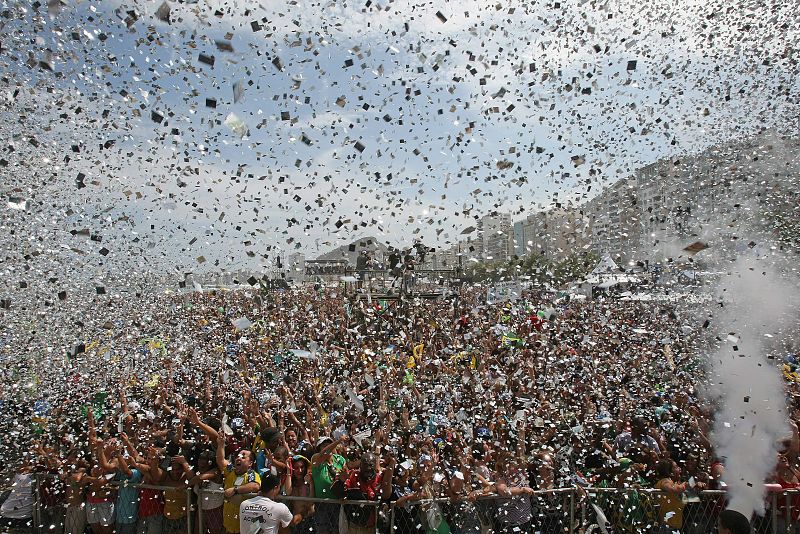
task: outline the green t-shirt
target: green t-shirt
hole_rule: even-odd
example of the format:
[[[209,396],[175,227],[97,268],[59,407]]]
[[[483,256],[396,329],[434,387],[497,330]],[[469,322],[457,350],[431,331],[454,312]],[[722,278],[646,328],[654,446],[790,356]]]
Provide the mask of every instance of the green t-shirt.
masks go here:
[[[335,480],[338,471],[344,468],[346,462],[345,458],[337,454],[333,454],[330,463],[326,463],[315,466],[312,470],[312,476],[315,492],[315,498],[335,498],[331,493],[331,487]]]

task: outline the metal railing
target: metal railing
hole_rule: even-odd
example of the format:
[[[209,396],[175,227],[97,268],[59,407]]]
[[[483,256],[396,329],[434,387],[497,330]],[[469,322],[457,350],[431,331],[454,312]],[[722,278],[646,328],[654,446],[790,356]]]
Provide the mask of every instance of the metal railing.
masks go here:
[[[508,497],[488,496],[475,499],[436,498],[416,501],[400,506],[393,502],[344,500],[281,496],[277,500],[286,503],[295,514],[300,503],[305,512],[302,527],[293,532],[316,532],[314,525],[332,527],[335,532],[354,534],[384,534],[439,533],[478,534],[510,532],[551,534],[601,532],[601,526],[611,533],[656,533],[664,527],[686,534],[702,534],[715,531],[719,513],[726,507],[726,493],[722,491],[705,491],[694,494],[675,495],[652,489],[588,487],[535,491],[531,494]],[[108,497],[108,503],[66,502],[63,488],[54,487],[59,481],[47,475],[36,475],[31,530],[36,534],[82,534],[93,524],[102,533],[104,526],[118,534],[224,534],[222,490],[113,482],[114,493]],[[767,534],[783,534],[800,531],[800,490],[785,490],[766,495],[764,516],[754,516],[752,524],[755,532]],[[255,495],[238,495],[238,500],[242,501]]]

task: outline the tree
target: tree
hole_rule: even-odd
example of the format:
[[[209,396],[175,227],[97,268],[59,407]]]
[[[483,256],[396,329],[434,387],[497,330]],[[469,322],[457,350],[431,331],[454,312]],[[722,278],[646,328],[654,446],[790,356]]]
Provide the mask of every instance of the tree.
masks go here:
[[[584,278],[589,271],[596,265],[599,260],[596,254],[589,252],[572,253],[567,257],[555,264],[553,275],[553,285],[560,286]]]
[[[520,277],[528,277],[534,285],[550,285],[559,286],[583,278],[600,259],[592,252],[581,252],[572,254],[559,262],[554,262],[541,254],[534,253],[521,258],[515,257],[506,261],[482,262],[475,263],[467,269],[467,278],[474,283],[492,283],[508,279],[516,279]]]

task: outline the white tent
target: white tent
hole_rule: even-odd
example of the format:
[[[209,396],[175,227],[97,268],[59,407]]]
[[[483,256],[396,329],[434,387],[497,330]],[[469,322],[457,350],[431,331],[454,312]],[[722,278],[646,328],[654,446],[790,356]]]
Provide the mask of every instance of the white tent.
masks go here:
[[[590,275],[600,275],[612,273],[618,273],[623,270],[615,263],[611,257],[607,254],[601,259],[595,267],[590,273]]]
[[[637,283],[641,281],[640,277],[634,274],[626,273],[613,261],[609,255],[605,255],[598,263],[582,283],[605,289],[621,284]]]

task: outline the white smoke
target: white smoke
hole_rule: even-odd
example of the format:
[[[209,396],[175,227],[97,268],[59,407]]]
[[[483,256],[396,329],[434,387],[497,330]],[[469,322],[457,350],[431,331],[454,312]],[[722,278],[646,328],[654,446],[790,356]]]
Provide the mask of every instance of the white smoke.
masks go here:
[[[780,275],[772,256],[748,256],[737,259],[721,279],[719,300],[712,319],[712,330],[718,333],[718,347],[710,362],[712,388],[719,404],[712,437],[717,453],[723,460],[730,501],[729,507],[749,517],[754,512],[764,514],[764,483],[776,465],[776,456],[780,440],[791,435],[787,422],[788,416],[783,380],[777,365],[777,346],[798,310],[797,290],[786,275]]]

